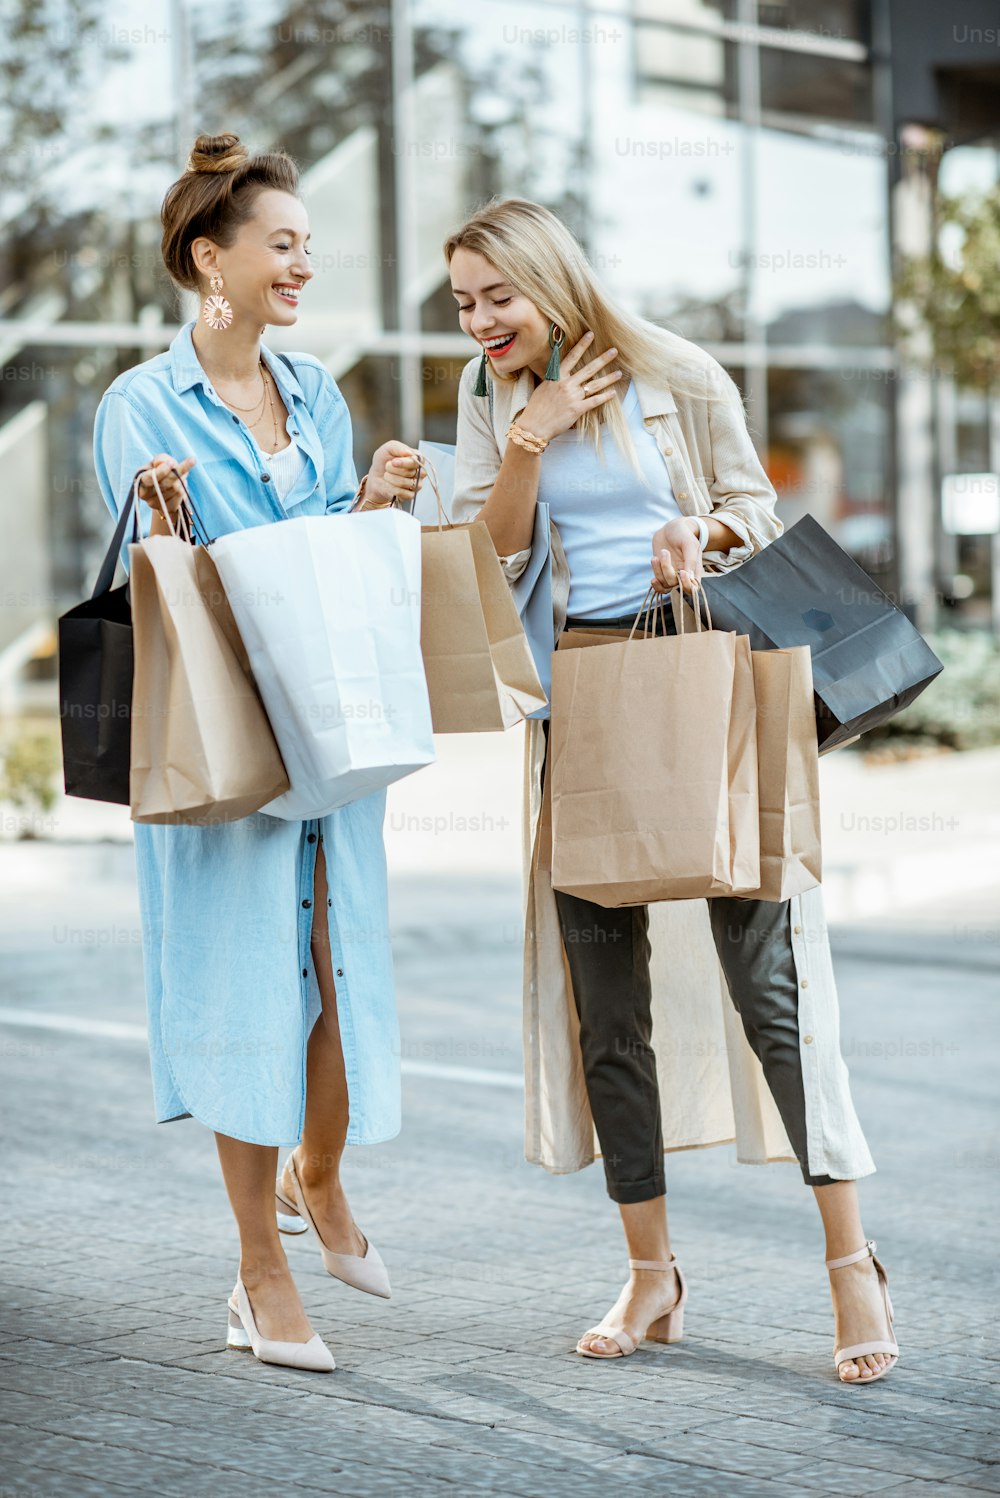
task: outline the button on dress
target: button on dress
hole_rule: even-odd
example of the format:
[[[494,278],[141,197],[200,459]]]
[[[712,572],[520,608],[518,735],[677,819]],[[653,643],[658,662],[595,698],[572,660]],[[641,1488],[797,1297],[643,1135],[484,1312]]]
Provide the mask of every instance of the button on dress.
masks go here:
[[[328,894],[314,915],[328,924],[349,1100],[348,1144],[371,1144],[395,1137],[400,1127],[400,1051],[388,919],[383,790],[317,819],[290,822],[261,813],[215,827],[134,824],[154,1112],[157,1123],[192,1116],[214,1130],[251,1143],[282,1146],[300,1142],[305,1113],[307,1041],[322,1008],[310,944],[315,863],[321,842],[326,858]],[[327,369],[309,354],[287,354],[291,368],[263,346],[262,353],[288,408],[287,433],[300,451],[272,462],[215,393],[194,352],[191,321],[179,330],[168,350],[119,376],[100,402],[95,425],[95,465],[103,498],[114,516],[129,496],[135,472],[158,453],[198,459],[185,482],[210,536],[295,516],[339,513],[349,508],[357,491],[348,408]],[[141,530],[148,535],[152,513],[141,505]]]

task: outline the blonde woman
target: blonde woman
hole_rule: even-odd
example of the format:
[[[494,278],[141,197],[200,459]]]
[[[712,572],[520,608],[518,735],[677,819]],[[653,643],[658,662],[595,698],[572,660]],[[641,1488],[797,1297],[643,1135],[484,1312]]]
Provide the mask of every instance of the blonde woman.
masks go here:
[[[555,890],[528,853],[525,960],[526,1155],[557,1174],[580,1169],[595,1158],[595,1130],[610,1195],[619,1208],[630,1260],[630,1279],[604,1320],[581,1337],[576,1351],[592,1359],[629,1356],[643,1338],[671,1342],[681,1337],[687,1288],[672,1248],[666,1208],[665,1151],[735,1141],[741,1163],[795,1158],[820,1207],[835,1320],[835,1367],[844,1383],[869,1383],[891,1368],[897,1355],[884,1270],[863,1233],[855,1181],[875,1169],[854,1110],[839,1044],[838,1005],[819,889],[782,904],[729,898],[609,909]],[[708,559],[721,570],[740,564],[780,534],[772,489],[749,438],[740,393],[722,367],[696,345],[618,309],[600,287],[577,241],[555,216],[538,204],[516,199],[488,203],[449,238],[444,246],[461,328],[478,346],[460,379],[454,519],[486,523],[509,580],[515,580],[529,560],[536,500],[550,504],[555,636],[568,626],[629,625],[648,587],[696,586]],[[526,848],[535,848],[548,724],[529,722],[526,751]]]
[[[339,1177],[344,1144],[386,1141],[399,1131],[399,1045],[387,913],[383,791],[325,816],[299,822],[258,814],[218,826],[135,825],[154,1107],[157,1123],[193,1117],[212,1130],[239,1235],[240,1263],[228,1308],[227,1343],[266,1361],[326,1372],[336,1367],[332,1352],[310,1325],[278,1234],[314,1230],[326,1272],[353,1287],[386,1298],[390,1293],[387,1269],[354,1220]],[[141,469],[139,496],[152,507],[146,531],[168,533],[160,503],[177,515],[185,481],[208,536],[305,515],[333,514],[415,493],[416,456],[400,442],[383,444],[358,486],[348,408],[328,370],[312,354],[275,355],[260,341],[267,325],[293,327],[311,276],[308,222],[293,161],[280,151],[251,156],[235,135],[199,136],[186,170],[168,191],[161,210],[163,263],[176,285],[199,293],[200,316],[182,326],[167,350],[118,376],[100,402],[95,427],[95,462],[102,495],[114,515],[128,499]],[[277,1149],[295,1143],[276,1183]]]

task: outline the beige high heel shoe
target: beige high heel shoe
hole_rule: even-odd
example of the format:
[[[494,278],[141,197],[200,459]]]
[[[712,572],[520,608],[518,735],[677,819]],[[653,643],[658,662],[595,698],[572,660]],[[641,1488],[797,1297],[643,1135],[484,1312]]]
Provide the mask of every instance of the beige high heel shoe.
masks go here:
[[[356,1289],[386,1299],[391,1298],[391,1288],[385,1264],[374,1245],[366,1238],[366,1253],[362,1256],[336,1253],[325,1245],[308,1207],[292,1152],[285,1163],[294,1181],[296,1199],[294,1207],[307,1228],[311,1228],[319,1242],[324,1266],[329,1274]],[[287,1206],[291,1206],[282,1193],[278,1193],[280,1200]],[[300,1231],[293,1228],[286,1231]]]
[[[240,1350],[251,1349],[259,1361],[313,1371],[335,1371],[336,1365],[333,1355],[317,1332],[305,1343],[262,1338],[257,1328],[246,1289],[238,1275],[234,1290],[227,1303],[229,1312],[228,1321],[227,1346]]]
[[[662,1343],[675,1343],[683,1339],[684,1308],[687,1298],[687,1285],[675,1254],[671,1253],[670,1261],[650,1261],[629,1259],[629,1268],[665,1271],[676,1270],[679,1293],[673,1304],[665,1309],[646,1329],[645,1339]],[[605,1360],[631,1355],[639,1345],[615,1318],[620,1315],[618,1308],[621,1298],[598,1326],[585,1333],[576,1346],[576,1350],[581,1356]],[[613,1352],[600,1352],[584,1346],[585,1339],[597,1336],[612,1339],[620,1350]]]
[[[870,1254],[876,1270],[882,1294],[887,1324],[891,1340],[874,1340],[842,1348],[835,1347],[833,1357],[838,1373],[842,1362],[857,1359],[869,1354],[881,1353],[890,1355],[890,1361],[881,1369],[853,1379],[839,1378],[843,1384],[870,1384],[888,1372],[898,1360],[899,1350],[893,1334],[893,1311],[888,1289],[886,1272],[881,1262],[875,1255],[877,1244],[875,1240],[866,1240],[865,1247],[844,1257],[825,1261],[827,1269],[836,1269],[858,1262]]]
[[[286,1196],[279,1176],[275,1189],[276,1215],[278,1230],[283,1233],[290,1235],[300,1235],[308,1232],[308,1224],[299,1213],[297,1204]]]

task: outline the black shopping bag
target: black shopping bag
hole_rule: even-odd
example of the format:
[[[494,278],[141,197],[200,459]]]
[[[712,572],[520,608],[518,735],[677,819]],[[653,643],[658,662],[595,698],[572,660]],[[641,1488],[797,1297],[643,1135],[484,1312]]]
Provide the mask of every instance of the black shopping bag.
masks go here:
[[[112,590],[111,585],[130,516],[133,524],[132,541],[139,541],[136,484],[130,497],[124,505],[91,598],[70,609],[58,619],[58,650],[60,713],[65,791],[68,795],[129,805],[130,733],[133,666],[132,618],[128,582]]]
[[[702,585],[709,602],[715,627],[749,634],[753,651],[809,645],[811,651],[819,750],[827,750],[884,723],[914,700],[944,667],[908,618],[810,515],[805,517],[745,563],[724,574],[705,576]]]

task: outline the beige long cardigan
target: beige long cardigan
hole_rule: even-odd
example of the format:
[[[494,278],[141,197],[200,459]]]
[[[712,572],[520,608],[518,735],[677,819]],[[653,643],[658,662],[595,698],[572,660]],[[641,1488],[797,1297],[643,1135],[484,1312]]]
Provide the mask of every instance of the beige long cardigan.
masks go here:
[[[738,1162],[749,1164],[795,1160],[786,1132],[730,997],[711,934],[706,901],[670,901],[649,906],[654,1033],[666,1152],[735,1142]],[[545,747],[540,721],[527,723],[523,810],[525,1156],[553,1173],[571,1173],[591,1163],[599,1153],[582,1070],[576,1013],[550,876],[533,868]],[[664,331],[664,366],[674,385],[634,378],[644,423],[656,438],[681,512],[718,516],[744,543],[728,553],[707,553],[717,568],[736,566],[781,533],[773,491],[749,437],[740,391],[719,363],[697,345]],[[839,1038],[839,1008],[820,888],[791,901],[792,946],[799,983],[799,1030],[811,1173],[853,1180],[876,1170],[852,1103]],[[528,369],[514,381],[493,381],[493,404],[472,394],[479,357],[468,363],[460,380],[453,518],[458,522],[473,521],[495,485],[510,422],[523,410],[535,385]],[[552,526],[555,636],[564,628],[570,574],[557,528]],[[526,550],[501,559],[509,581],[519,576],[531,554]]]

